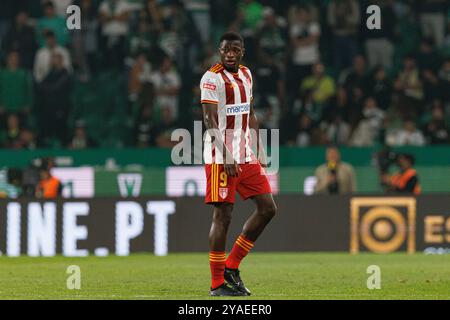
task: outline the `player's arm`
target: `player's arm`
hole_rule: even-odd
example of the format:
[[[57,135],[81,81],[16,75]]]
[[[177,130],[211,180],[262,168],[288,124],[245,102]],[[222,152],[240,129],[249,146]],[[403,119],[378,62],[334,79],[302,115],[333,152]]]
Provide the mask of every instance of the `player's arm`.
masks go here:
[[[259,130],[259,125],[256,113],[254,111],[254,102],[252,98],[251,102],[250,107],[249,126],[251,130],[254,130],[252,132],[256,133],[257,145],[257,156],[259,161],[263,167],[267,167],[267,164],[268,166],[266,154],[262,143],[260,139]]]
[[[208,103],[202,103],[203,115],[205,125],[207,129],[213,131],[210,136],[214,138],[214,145],[221,150],[224,150],[225,161],[224,168],[225,171],[228,176],[237,176],[239,172],[239,166],[233,157],[231,152],[227,147],[222,138],[221,134],[219,134],[219,127],[217,121],[217,105]],[[228,159],[233,159],[230,164],[231,161]]]

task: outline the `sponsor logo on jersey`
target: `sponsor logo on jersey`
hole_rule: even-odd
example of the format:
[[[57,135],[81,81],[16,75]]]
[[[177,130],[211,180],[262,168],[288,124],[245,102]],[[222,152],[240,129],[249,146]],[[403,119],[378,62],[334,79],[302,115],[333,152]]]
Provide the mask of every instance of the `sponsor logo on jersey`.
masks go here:
[[[244,103],[240,104],[226,105],[226,114],[229,115],[233,115],[246,114],[250,112],[250,104],[248,103]]]
[[[204,83],[203,86],[204,89],[213,90],[213,91],[216,90],[216,85],[214,84],[208,83]]]

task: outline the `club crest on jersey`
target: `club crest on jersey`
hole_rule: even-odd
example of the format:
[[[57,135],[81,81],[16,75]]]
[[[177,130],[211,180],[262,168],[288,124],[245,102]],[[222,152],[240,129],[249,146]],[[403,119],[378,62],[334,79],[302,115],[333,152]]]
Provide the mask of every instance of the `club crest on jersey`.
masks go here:
[[[228,195],[228,188],[219,188],[219,194],[222,199],[225,199]]]

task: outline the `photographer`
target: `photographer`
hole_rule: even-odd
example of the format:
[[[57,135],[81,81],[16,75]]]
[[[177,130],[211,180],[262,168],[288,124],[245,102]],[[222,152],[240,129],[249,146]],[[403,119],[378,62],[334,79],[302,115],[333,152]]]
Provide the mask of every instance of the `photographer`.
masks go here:
[[[356,181],[353,167],[349,164],[341,162],[339,149],[335,147],[327,147],[326,157],[327,163],[322,165],[317,168],[315,174],[317,182],[314,193],[317,194],[347,194],[356,192]]]
[[[40,175],[41,179],[39,183],[36,188],[36,192],[35,197],[43,199],[54,199],[60,196],[62,191],[62,185],[59,179],[51,175],[50,169],[46,167],[42,167],[40,171]]]
[[[421,194],[421,189],[416,171],[413,167],[415,161],[413,156],[409,154],[399,154],[396,158],[396,162],[401,171],[391,176],[386,173],[381,175],[382,183],[387,193],[407,193],[417,195]]]

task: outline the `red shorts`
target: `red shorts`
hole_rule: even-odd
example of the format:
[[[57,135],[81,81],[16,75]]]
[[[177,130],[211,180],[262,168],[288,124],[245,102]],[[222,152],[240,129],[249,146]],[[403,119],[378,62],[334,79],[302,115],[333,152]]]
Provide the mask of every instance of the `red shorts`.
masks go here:
[[[205,201],[208,204],[224,202],[233,203],[235,202],[235,195],[237,191],[241,197],[245,200],[253,196],[263,194],[267,194],[272,192],[268,179],[263,168],[259,163],[253,163],[239,164],[240,169],[238,177],[230,177],[225,173],[223,164],[206,164],[205,169],[207,181],[207,187]]]

